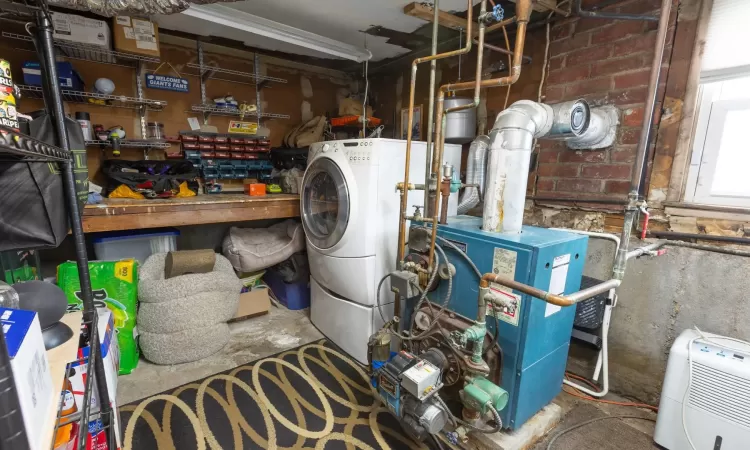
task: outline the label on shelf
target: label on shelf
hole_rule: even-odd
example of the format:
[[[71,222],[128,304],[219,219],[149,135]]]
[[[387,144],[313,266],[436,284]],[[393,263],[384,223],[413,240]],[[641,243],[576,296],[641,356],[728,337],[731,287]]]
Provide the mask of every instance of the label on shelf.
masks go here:
[[[254,122],[246,122],[231,120],[229,123],[228,132],[231,133],[256,134],[258,129],[258,124]]]

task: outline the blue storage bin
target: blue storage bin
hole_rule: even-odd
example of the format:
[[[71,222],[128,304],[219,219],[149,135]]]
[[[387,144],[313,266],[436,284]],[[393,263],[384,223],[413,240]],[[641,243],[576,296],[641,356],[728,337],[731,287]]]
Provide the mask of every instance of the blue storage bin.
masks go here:
[[[70,62],[61,61],[56,63],[60,88],[80,91],[84,91],[84,83],[82,79]],[[40,62],[28,61],[23,64],[22,70],[24,81],[27,85],[42,86]]]
[[[263,278],[272,291],[275,295],[279,302],[291,310],[298,310],[310,307],[310,286],[309,279],[295,283],[285,283],[281,275],[273,270],[268,270]]]

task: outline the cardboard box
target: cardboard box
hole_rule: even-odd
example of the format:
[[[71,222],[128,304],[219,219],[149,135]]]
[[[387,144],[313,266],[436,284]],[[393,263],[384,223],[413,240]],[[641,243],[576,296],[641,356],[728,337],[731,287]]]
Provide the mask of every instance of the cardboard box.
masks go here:
[[[158,33],[158,25],[148,20],[127,16],[116,16],[113,20],[114,46],[116,51],[146,56],[159,57],[160,55]]]
[[[55,425],[48,423],[48,410],[52,403],[56,403],[60,393],[54,394],[53,385],[37,312],[13,309],[0,308],[0,318],[8,352],[11,359],[11,366],[18,395],[24,424],[29,441],[29,449],[34,450],[44,450],[42,441],[46,427]]]
[[[110,31],[109,27],[105,21],[87,18],[81,16],[56,12],[52,12],[52,19],[54,23],[54,31],[53,38],[59,40],[110,50],[111,48]]]
[[[98,334],[101,344],[100,348],[103,362],[107,387],[111,408],[117,412],[116,398],[117,394],[117,385],[120,359],[118,341],[115,331],[113,312],[107,308],[98,308]],[[75,373],[69,377],[73,390],[78,411],[82,410],[84,389],[86,378],[86,361],[71,365]],[[118,444],[118,448],[122,448],[119,411],[114,415],[116,443]],[[98,418],[89,423],[90,440],[101,430],[102,423]],[[94,389],[91,396],[91,405],[92,411],[99,411],[98,392]],[[87,357],[90,353],[90,346],[79,349],[79,357]]]
[[[363,107],[362,102],[356,100],[351,98],[345,98],[340,101],[339,106],[339,116],[361,116],[363,111]],[[368,118],[373,117],[373,111],[372,107],[368,104],[366,114]]]
[[[240,294],[240,297],[237,311],[234,317],[231,321],[238,321],[261,315],[268,313],[270,306],[270,301],[267,288],[259,288]]]

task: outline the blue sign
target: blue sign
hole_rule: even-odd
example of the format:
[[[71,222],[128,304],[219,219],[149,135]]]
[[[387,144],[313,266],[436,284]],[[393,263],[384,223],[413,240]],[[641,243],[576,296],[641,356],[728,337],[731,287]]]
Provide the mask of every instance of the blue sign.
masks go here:
[[[146,74],[146,87],[156,89],[180,92],[187,93],[189,90],[188,80],[184,78],[154,74]]]

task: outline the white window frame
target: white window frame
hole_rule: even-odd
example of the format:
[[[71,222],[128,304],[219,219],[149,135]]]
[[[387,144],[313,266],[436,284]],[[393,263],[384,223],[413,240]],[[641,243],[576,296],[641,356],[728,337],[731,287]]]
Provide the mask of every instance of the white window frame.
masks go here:
[[[711,205],[750,208],[750,196],[743,196],[723,195],[711,193],[711,188],[715,172],[726,115],[730,111],[740,109],[750,109],[750,99],[746,98],[738,99],[720,99],[722,83],[708,83],[700,85],[698,94],[699,102],[699,109],[693,139],[691,159],[684,198],[684,202]],[[750,184],[750,167],[747,180]]]

